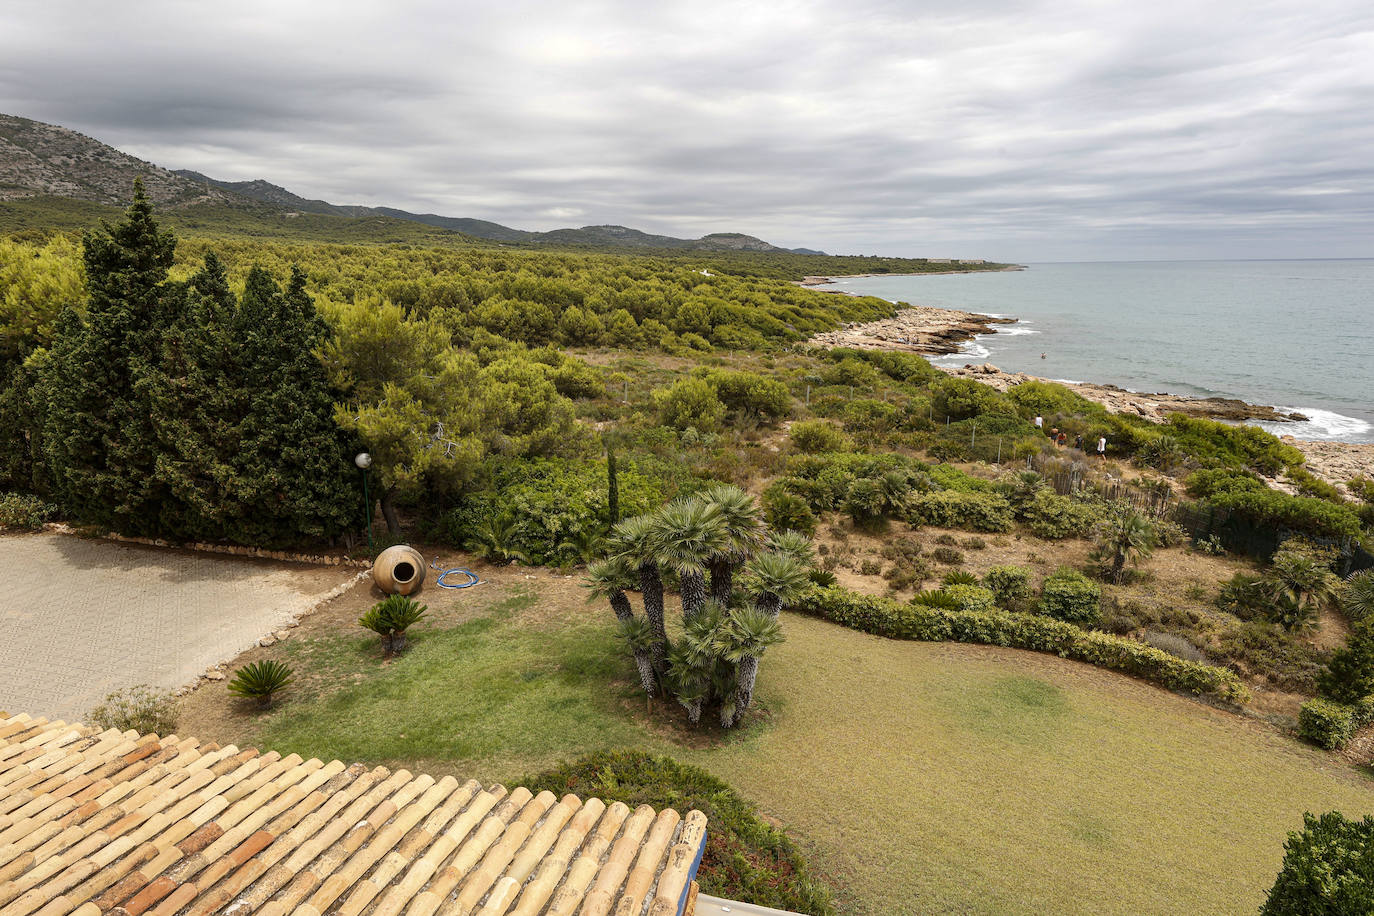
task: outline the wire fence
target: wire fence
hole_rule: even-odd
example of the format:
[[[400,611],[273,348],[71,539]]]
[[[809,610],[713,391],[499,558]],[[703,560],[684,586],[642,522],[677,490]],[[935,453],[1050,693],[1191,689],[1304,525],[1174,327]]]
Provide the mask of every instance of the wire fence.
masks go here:
[[[1227,509],[1196,502],[1180,502],[1173,512],[1173,519],[1195,540],[1217,539],[1228,551],[1268,561],[1285,540],[1301,534],[1316,545],[1335,548],[1337,552],[1336,572],[1343,577],[1368,569],[1374,569],[1374,556],[1353,538],[1317,537],[1288,528],[1257,525],[1244,516]]]

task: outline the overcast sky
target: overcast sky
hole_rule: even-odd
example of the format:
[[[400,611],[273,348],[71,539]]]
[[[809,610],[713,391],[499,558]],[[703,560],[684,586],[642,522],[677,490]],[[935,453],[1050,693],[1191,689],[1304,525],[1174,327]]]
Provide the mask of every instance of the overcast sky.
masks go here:
[[[1374,257],[1374,4],[1366,0],[1052,1],[986,0],[653,3],[573,0],[491,3],[264,0],[255,2],[7,2],[0,23],[0,111],[68,126],[158,164],[235,180],[261,177],[308,197],[483,218],[530,230],[612,222],[680,236],[739,230],[785,246],[819,247],[831,252],[1033,260],[1193,257]]]

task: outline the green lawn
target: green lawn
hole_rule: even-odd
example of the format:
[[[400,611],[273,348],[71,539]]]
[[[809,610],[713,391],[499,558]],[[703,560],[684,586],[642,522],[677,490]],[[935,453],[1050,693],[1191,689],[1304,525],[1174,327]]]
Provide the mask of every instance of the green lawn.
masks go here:
[[[1285,832],[1299,825],[1303,810],[1374,811],[1374,785],[1326,756],[1249,722],[1132,680],[1047,656],[983,647],[889,641],[789,614],[784,621],[788,641],[768,654],[759,683],[770,721],[723,740],[676,741],[671,728],[648,729],[631,685],[632,666],[617,655],[608,614],[547,613],[540,582],[498,600],[477,619],[449,629],[421,630],[409,655],[383,666],[371,639],[347,635],[288,642],[283,655],[302,672],[349,686],[319,691],[304,677],[301,691],[264,719],[256,740],[283,750],[509,780],[591,749],[633,745],[708,767],[796,834],[818,867],[838,879],[845,913],[1253,913],[1277,870]]]

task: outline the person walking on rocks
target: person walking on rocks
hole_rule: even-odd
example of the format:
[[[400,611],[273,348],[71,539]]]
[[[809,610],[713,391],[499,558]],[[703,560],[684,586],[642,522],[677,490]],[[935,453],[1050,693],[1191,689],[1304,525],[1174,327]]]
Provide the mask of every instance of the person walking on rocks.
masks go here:
[[[1074,448],[1081,451],[1083,447],[1083,436],[1081,433],[1076,435],[1075,440]]]
[[[1097,445],[1097,453],[1105,462],[1106,458],[1106,447],[1107,441],[1105,436],[1100,436]]]
[[[1057,447],[1062,448],[1066,445],[1067,441],[1067,437],[1065,433],[1061,431],[1058,436],[1056,443]]]

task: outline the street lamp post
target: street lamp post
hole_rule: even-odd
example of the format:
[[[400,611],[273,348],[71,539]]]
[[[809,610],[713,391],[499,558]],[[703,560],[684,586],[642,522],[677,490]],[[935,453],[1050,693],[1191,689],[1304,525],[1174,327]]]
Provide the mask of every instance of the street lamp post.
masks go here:
[[[356,466],[362,471],[364,495],[365,518],[367,530],[369,551],[373,550],[372,521],[372,509],[368,492],[368,472],[373,459],[368,452],[360,452],[354,459]]]

